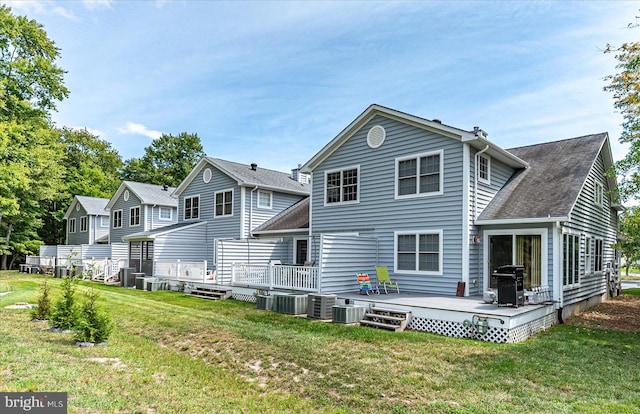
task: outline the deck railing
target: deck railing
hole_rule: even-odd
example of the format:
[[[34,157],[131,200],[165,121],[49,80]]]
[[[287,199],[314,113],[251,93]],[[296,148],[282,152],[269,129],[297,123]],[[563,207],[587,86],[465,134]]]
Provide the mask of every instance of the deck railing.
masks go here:
[[[215,273],[207,270],[207,261],[192,261],[170,260],[158,260],[154,262],[154,267],[153,276],[159,278],[171,280],[183,281],[202,282],[215,283],[214,277]]]
[[[318,292],[318,280],[319,270],[317,267],[301,266],[279,265],[251,265],[243,263],[232,263],[232,284],[237,285],[244,285],[261,288],[293,290]]]

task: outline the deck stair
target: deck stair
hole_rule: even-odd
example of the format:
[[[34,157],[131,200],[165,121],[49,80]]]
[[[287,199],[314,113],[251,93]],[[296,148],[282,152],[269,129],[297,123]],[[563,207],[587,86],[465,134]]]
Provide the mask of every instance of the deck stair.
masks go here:
[[[406,311],[373,307],[369,311],[365,313],[364,318],[360,321],[360,325],[376,328],[392,330],[396,332],[402,332],[406,328],[411,316],[411,311]]]
[[[199,286],[191,289],[191,291],[187,294],[190,296],[213,300],[221,300],[230,298],[232,294],[232,289],[223,287],[205,287]]]

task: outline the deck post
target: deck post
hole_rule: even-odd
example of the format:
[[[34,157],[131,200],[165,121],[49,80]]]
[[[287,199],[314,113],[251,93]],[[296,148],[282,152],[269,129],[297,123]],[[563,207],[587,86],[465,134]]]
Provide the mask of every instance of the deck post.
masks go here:
[[[273,280],[273,269],[274,265],[270,263],[268,265],[267,272],[269,289],[272,290],[274,285]]]

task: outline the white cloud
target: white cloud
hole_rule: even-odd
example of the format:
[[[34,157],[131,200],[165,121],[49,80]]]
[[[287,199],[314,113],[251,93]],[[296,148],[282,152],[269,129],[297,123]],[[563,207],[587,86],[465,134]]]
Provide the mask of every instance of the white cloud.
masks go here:
[[[112,9],[111,5],[113,1],[109,0],[83,0],[83,6],[89,10],[110,9]]]
[[[144,125],[132,122],[127,122],[125,126],[117,129],[120,134],[129,134],[142,135],[148,137],[152,139],[158,139],[162,135],[161,131],[150,130]]]
[[[77,18],[73,12],[65,8],[55,4],[51,1],[43,1],[39,2],[31,1],[12,1],[10,0],[5,3],[11,8],[13,13],[17,15],[23,15],[31,16],[39,14],[51,14],[60,16],[70,20],[77,21]]]

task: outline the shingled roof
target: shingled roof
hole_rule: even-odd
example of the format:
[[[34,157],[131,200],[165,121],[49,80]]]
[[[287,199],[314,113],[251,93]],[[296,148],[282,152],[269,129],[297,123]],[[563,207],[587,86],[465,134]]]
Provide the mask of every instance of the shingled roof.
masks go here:
[[[109,216],[109,212],[107,206],[109,199],[104,198],[100,198],[85,196],[80,196],[76,195],[70,205],[66,213],[65,214],[64,219],[68,218],[72,212],[72,209],[79,203],[89,216]]]
[[[150,230],[139,232],[124,236],[122,240],[149,239],[154,239],[156,236],[181,230],[182,229],[201,225],[207,223],[204,221],[189,221],[187,222],[182,222],[169,225]]]
[[[258,227],[253,232],[254,234],[265,233],[269,233],[307,229],[309,228],[309,212],[310,198],[306,197],[283,211]]]
[[[150,184],[128,181],[123,181],[118,189],[107,205],[108,208],[112,207],[113,205],[124,191],[128,188],[139,200],[140,198],[142,204],[175,207],[177,208],[178,204],[178,200],[170,196],[176,188],[171,187],[167,187],[160,185]]]
[[[607,137],[606,132],[564,140],[510,149],[506,150],[528,163],[530,167],[516,171],[476,220],[478,224],[487,224],[491,221],[525,219],[552,219],[568,217]]]

